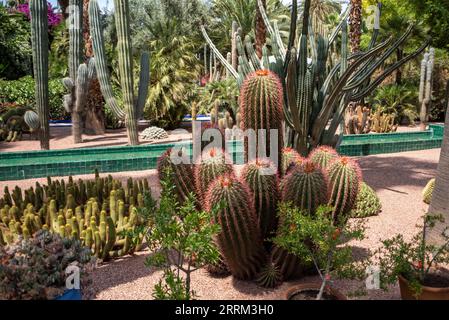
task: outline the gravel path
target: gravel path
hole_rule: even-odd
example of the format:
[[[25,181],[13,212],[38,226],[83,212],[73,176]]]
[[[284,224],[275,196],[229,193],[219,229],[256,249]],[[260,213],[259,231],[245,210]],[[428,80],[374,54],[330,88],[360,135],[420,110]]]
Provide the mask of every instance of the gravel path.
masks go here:
[[[363,170],[364,180],[376,190],[382,202],[383,210],[379,216],[366,219],[367,225],[366,240],[353,244],[355,254],[362,255],[368,250],[375,249],[379,244],[379,240],[391,237],[396,234],[401,233],[408,239],[417,231],[415,226],[428,207],[422,202],[421,191],[429,180],[435,175],[440,149],[429,150],[364,157],[358,159]],[[96,293],[96,299],[112,300],[119,299],[131,300],[136,299],[151,299],[152,289],[161,277],[161,271],[145,268],[144,261],[149,252],[142,252],[132,257],[128,257],[100,266],[93,274],[93,288]],[[286,283],[274,290],[267,290],[257,287],[254,283],[235,280],[231,277],[221,278],[212,278],[205,271],[201,270],[193,275],[192,286],[200,299],[222,299],[226,300],[241,299],[245,300],[260,299],[281,299],[283,293],[293,283]],[[155,170],[138,172],[113,174],[117,179],[127,180],[128,176],[149,178],[155,194],[159,193]],[[367,296],[357,295],[353,298],[364,299],[400,299],[399,290],[396,285],[389,292],[377,291],[369,291]],[[354,281],[336,281],[333,285],[350,296],[364,284]],[[0,182],[0,195],[3,190],[3,185],[28,187],[35,182],[34,181]],[[316,279],[307,278],[294,283],[301,283]],[[92,176],[79,176],[83,178],[92,178]]]

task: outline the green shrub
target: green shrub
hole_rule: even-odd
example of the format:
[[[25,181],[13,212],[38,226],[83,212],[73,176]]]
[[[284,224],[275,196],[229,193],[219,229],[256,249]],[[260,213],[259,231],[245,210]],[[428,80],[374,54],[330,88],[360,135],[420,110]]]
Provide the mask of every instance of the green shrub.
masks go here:
[[[374,190],[365,183],[362,183],[361,189],[358,195],[355,208],[351,211],[351,216],[357,218],[363,218],[377,215],[382,211],[382,206],[380,200]]]
[[[35,108],[35,84],[34,79],[29,75],[18,80],[10,81],[0,80],[0,103],[13,103],[18,106]],[[65,94],[65,90],[60,79],[54,79],[49,81],[49,97],[50,119],[55,120],[67,119],[67,114],[64,109],[63,104],[63,95]]]

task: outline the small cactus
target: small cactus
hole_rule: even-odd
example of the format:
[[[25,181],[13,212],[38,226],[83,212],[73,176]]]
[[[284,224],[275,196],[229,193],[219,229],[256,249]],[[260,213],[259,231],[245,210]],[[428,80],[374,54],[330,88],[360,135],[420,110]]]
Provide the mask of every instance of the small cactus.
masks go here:
[[[302,210],[306,211],[310,214],[314,214],[316,210],[320,205],[325,205],[328,201],[328,192],[326,176],[322,169],[310,161],[305,161],[302,165],[296,168],[289,174],[285,177],[281,183],[281,188],[282,200],[285,202],[290,202],[295,206]]]
[[[314,163],[320,167],[325,170],[329,167],[330,163],[339,156],[336,150],[328,146],[321,146],[317,148],[310,154],[309,159]]]
[[[167,132],[164,129],[156,127],[153,126],[146,129],[140,134],[140,136],[142,139],[143,140],[156,140],[167,139],[169,136]]]
[[[361,186],[362,178],[361,170],[358,164],[354,161],[347,157],[341,157],[333,161],[330,165],[328,170],[330,198],[329,201],[329,205],[333,208],[332,215],[334,221],[338,222],[342,219],[346,219],[348,215],[355,206],[358,194]]]
[[[435,178],[430,180],[422,192],[424,204],[425,203],[430,205],[431,201],[432,201],[433,193],[435,186],[436,179]]]
[[[230,175],[234,175],[234,171],[232,163],[229,158],[227,154],[222,150],[215,148],[211,148],[213,149],[206,150],[202,153],[201,162],[196,166],[195,173],[195,182],[197,193],[201,201],[203,201],[207,191],[210,186],[216,179],[225,174]]]
[[[257,219],[249,188],[234,177],[229,175],[219,177],[210,187],[206,197],[206,211],[211,212],[216,205],[222,203],[227,205],[220,209],[213,218],[213,223],[218,223],[221,227],[221,231],[217,236],[217,242],[220,249],[232,274],[239,279],[252,279],[257,275],[266,259],[261,236],[260,230],[257,224]]]
[[[300,165],[305,159],[295,150],[291,148],[284,148],[282,151],[281,175],[283,178],[289,171],[297,165]]]
[[[31,132],[35,132],[39,130],[40,126],[40,123],[38,114],[35,112],[30,110],[25,113],[24,118],[25,123],[27,124],[31,131]]]
[[[262,233],[263,239],[267,239],[276,230],[277,224],[277,204],[280,198],[279,191],[279,181],[276,168],[273,163],[267,160],[257,160],[248,164],[243,168],[241,176],[242,180],[247,184],[252,192],[253,199],[255,206],[257,216],[258,224]]]
[[[282,283],[283,277],[280,268],[275,264],[271,262],[269,262],[262,270],[259,274],[256,280],[257,284],[262,287],[267,288],[274,288],[278,286],[278,285]]]

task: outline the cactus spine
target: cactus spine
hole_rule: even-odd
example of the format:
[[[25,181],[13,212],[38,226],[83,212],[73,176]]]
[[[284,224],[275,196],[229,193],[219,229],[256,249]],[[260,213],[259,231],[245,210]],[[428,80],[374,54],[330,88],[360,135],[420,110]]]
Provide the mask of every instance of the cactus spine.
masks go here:
[[[148,93],[149,77],[149,54],[145,51],[141,57],[141,71],[138,93],[136,100],[134,94],[132,49],[131,44],[129,20],[129,7],[128,0],[114,0],[115,10],[115,22],[117,31],[118,43],[117,47],[119,64],[119,72],[121,80],[121,87],[123,94],[124,107],[125,111],[122,110],[114,97],[107,67],[105,49],[101,23],[100,11],[97,0],[91,0],[89,4],[89,21],[91,30],[93,50],[95,55],[97,73],[100,84],[101,90],[106,102],[110,107],[116,117],[125,121],[127,127],[128,141],[131,146],[139,144],[137,128],[137,121],[142,112]]]
[[[262,234],[263,239],[269,238],[276,229],[277,225],[277,204],[279,200],[279,181],[277,173],[277,169],[271,162],[264,160],[256,160],[256,161],[246,165],[243,169],[241,176],[242,180],[246,183],[252,192],[252,196],[256,211],[258,224]]]
[[[48,8],[46,0],[31,0],[30,3],[31,27],[33,59],[37,112],[39,116],[40,127],[39,134],[41,149],[46,150],[50,149],[49,138],[49,113],[48,98],[49,94],[48,87],[48,23],[47,16]]]
[[[278,77],[272,72],[265,70],[259,70],[249,75],[242,86],[240,98],[240,109],[242,116],[242,122],[243,130],[255,130],[255,139],[257,140],[245,138],[245,157],[248,161],[252,161],[258,158],[270,157],[273,162],[279,167],[281,165],[283,142],[282,126],[283,118],[283,91],[281,83]],[[272,133],[274,135],[275,141],[272,140]],[[274,149],[275,145],[278,148]]]
[[[216,238],[220,249],[232,274],[237,278],[242,279],[250,279],[254,278],[265,261],[265,255],[260,232],[257,222],[255,210],[248,187],[232,176],[221,176],[211,186],[206,196],[206,203],[205,207],[207,211],[212,212],[213,207],[217,204],[225,202],[228,205],[220,210],[212,220],[220,225],[222,229]]]
[[[362,177],[361,170],[358,164],[354,161],[346,157],[338,158],[332,162],[328,169],[329,187],[329,192],[330,196],[329,201],[329,205],[333,208],[332,215],[334,221],[337,222],[344,221],[355,205],[361,185]]]

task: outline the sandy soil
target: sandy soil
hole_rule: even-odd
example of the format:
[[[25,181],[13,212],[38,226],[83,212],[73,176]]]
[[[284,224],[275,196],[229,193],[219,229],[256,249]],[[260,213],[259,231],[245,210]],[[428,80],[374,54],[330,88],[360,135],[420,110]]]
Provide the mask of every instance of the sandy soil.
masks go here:
[[[379,216],[366,219],[367,225],[366,239],[358,243],[353,243],[355,255],[364,256],[367,251],[377,248],[380,239],[389,238],[396,234],[401,233],[407,238],[412,237],[416,231],[415,225],[419,222],[420,217],[425,213],[427,207],[422,201],[421,192],[428,181],[435,175],[440,151],[439,149],[364,157],[358,159],[363,170],[364,180],[377,191],[384,209]],[[152,289],[160,278],[161,272],[154,269],[148,269],[143,265],[148,252],[141,252],[135,256],[123,258],[101,266],[93,274],[93,287],[96,292],[96,299],[151,299]],[[200,299],[279,299],[291,283],[285,283],[280,287],[274,290],[265,290],[258,287],[252,282],[244,282],[236,280],[231,277],[221,278],[212,278],[205,271],[201,270],[193,275],[193,288]],[[128,176],[149,178],[155,194],[159,193],[159,188],[154,170],[137,172],[113,174],[117,179],[127,180]],[[398,287],[392,287],[389,292],[377,291],[369,291],[367,296],[356,295],[352,298],[363,299],[400,299]],[[351,281],[337,281],[333,284],[351,297],[364,284],[359,282]],[[34,184],[34,178],[32,181],[0,182],[0,195],[4,185],[28,187]],[[298,282],[304,282],[316,279],[308,278]],[[79,176],[83,178],[93,178],[90,176]],[[44,183],[46,179],[38,179]]]

